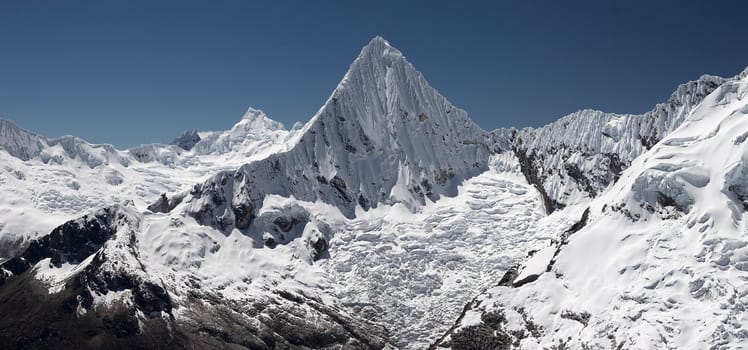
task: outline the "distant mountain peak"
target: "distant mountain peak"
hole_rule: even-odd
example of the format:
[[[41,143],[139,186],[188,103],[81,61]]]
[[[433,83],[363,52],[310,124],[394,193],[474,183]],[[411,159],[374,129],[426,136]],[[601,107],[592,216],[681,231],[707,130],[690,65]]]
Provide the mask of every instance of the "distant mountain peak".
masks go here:
[[[283,124],[268,117],[262,110],[250,107],[241,118],[241,121],[233,128],[235,129],[240,126],[243,129],[247,131],[252,130],[256,131],[267,130],[271,131],[282,130],[286,130]]]
[[[185,150],[190,150],[197,143],[201,140],[201,139],[196,129],[192,129],[184,132],[171,142],[171,145],[175,145]]]

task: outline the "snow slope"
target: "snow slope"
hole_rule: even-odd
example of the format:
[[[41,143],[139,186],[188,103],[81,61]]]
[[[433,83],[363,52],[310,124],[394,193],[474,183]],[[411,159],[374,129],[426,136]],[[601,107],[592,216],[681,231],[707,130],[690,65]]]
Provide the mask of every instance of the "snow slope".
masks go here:
[[[745,141],[748,134],[748,79],[742,75],[719,87],[694,108],[680,127],[635,160],[614,185],[590,204],[588,210],[575,225],[562,228],[557,240],[539,251],[516,272],[508,274],[501,285],[490,289],[474,300],[444,345],[461,348],[472,339],[530,349],[564,345],[570,348],[744,349],[748,341],[748,315],[745,311],[748,293],[748,237],[746,227],[745,169],[748,152]]]

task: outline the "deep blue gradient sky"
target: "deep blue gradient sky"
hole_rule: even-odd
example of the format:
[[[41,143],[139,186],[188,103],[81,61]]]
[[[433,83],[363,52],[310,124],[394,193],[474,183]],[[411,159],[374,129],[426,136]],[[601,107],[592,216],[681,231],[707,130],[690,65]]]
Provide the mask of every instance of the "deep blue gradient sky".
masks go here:
[[[667,98],[677,85],[706,73],[732,77],[748,65],[748,8],[743,1],[506,1],[188,1],[0,1],[0,115],[48,137],[72,134],[96,143],[111,143],[121,148],[149,142],[167,142],[184,129],[217,130],[230,128],[249,106],[256,106],[290,127],[294,121],[306,122],[328,97],[362,47],[375,35],[381,35],[402,52],[444,96],[463,109],[483,128],[541,126],[577,109],[592,108],[624,113],[641,113]]]

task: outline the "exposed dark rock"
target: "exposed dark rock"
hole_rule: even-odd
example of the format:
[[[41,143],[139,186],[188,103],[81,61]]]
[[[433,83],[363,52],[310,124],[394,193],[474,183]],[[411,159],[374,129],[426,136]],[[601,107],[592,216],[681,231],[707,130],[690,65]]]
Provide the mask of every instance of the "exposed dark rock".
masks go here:
[[[278,243],[271,237],[267,237],[264,241],[264,245],[272,249],[276,247]]]
[[[603,153],[608,159],[608,166],[613,176],[612,183],[616,182],[619,178],[621,173],[629,166],[623,162],[620,158],[618,154],[612,153]]]
[[[565,230],[565,234],[562,238],[566,239],[572,234],[577,232],[583,228],[584,227],[585,227],[589,219],[590,209],[589,207],[584,210],[584,211],[581,217],[580,216],[580,220],[575,223],[566,231]]]
[[[589,193],[591,197],[597,197],[597,192],[593,187],[590,180],[575,164],[569,163],[565,163],[564,168],[569,176],[576,181],[579,185],[585,192]]]
[[[643,146],[647,149],[651,149],[658,141],[659,143],[659,138],[657,138],[656,134],[651,134],[653,135],[644,136],[640,136],[639,139],[642,145]]]
[[[673,198],[668,196],[661,192],[657,192],[657,204],[664,208],[665,207],[671,207],[676,209],[682,212],[687,213],[689,209],[685,208],[681,208],[678,204]]]
[[[556,261],[556,258],[561,251],[564,245],[568,244],[568,240],[571,235],[579,231],[586,226],[588,221],[590,212],[590,207],[586,208],[581,217],[580,220],[575,223],[568,229],[562,233],[559,239],[556,243],[556,249],[553,256],[546,269],[546,272],[550,272],[552,269]]]
[[[358,203],[364,210],[368,210],[371,208],[370,203],[370,201],[365,197],[364,197],[363,193],[360,193],[358,197]]]
[[[280,216],[273,220],[273,224],[274,224],[283,232],[288,232],[295,226],[301,223],[299,219],[295,217],[290,217]]]
[[[736,198],[742,205],[743,211],[748,211],[748,188],[746,188],[746,185],[741,184],[739,185],[728,185],[728,191],[734,194]]]
[[[351,198],[347,191],[347,187],[345,181],[341,178],[336,175],[330,181],[330,185],[336,190],[338,194],[341,199],[348,203],[352,202]]]
[[[162,193],[159,199],[155,202],[147,207],[147,209],[153,212],[164,213],[168,213],[183,201],[183,196],[176,195],[171,201],[167,196],[166,193]]]
[[[328,247],[328,243],[327,242],[324,238],[320,237],[312,243],[313,252],[312,255],[313,260],[316,261],[320,259],[323,253],[327,251]]]
[[[467,312],[480,305],[480,301],[478,301],[476,296],[469,302],[465,304],[462,311],[457,319],[449,329],[432,344],[429,346],[429,350],[435,350],[438,348],[449,347],[452,345],[445,340],[456,333],[457,327],[459,327]]]
[[[586,327],[588,324],[589,320],[591,317],[590,313],[586,312],[586,311],[578,313],[569,310],[565,310],[559,315],[563,318],[573,320],[578,322],[582,324]]]
[[[485,313],[481,316],[481,324],[468,326],[460,329],[452,334],[451,341],[448,345],[455,350],[507,350],[511,349],[513,342],[513,337],[502,329],[507,321],[502,312],[498,311],[497,312]]]
[[[193,130],[186,131],[179,136],[170,143],[173,145],[175,145],[185,150],[189,150],[193,148],[201,139],[199,135],[196,130],[192,129]]]
[[[512,286],[512,282],[517,278],[519,274],[518,269],[519,265],[516,265],[509,268],[502,277],[500,281],[499,281],[497,285],[500,286]]]
[[[190,340],[171,320],[160,318],[138,318],[131,308],[117,303],[110,306],[98,306],[81,314],[64,307],[66,300],[74,298],[81,290],[69,287],[56,294],[49,294],[46,287],[29,273],[25,273],[0,287],[0,331],[0,348],[7,349],[98,349],[102,348],[117,349],[157,349],[190,348]]]
[[[529,275],[521,280],[513,283],[511,287],[518,288],[523,286],[523,285],[531,283],[537,280],[540,276],[539,274],[531,274],[533,275]]]
[[[455,175],[452,169],[446,169],[448,170],[441,169],[435,176],[435,182],[440,185],[444,185],[448,180],[453,179]]]
[[[251,224],[255,217],[254,209],[252,205],[250,204],[241,203],[232,207],[235,221],[234,225],[238,229],[244,229],[248,228]]]
[[[0,348],[39,349],[89,349],[105,347],[116,349],[163,349],[180,348],[203,349],[236,348],[259,349],[341,349],[380,349],[384,347],[387,335],[383,327],[353,318],[314,299],[295,293],[279,291],[276,299],[265,300],[258,296],[257,302],[236,304],[217,295],[203,294],[197,285],[188,292],[194,299],[183,305],[184,316],[177,320],[172,313],[175,306],[168,291],[159,283],[147,279],[147,273],[138,257],[134,232],[118,232],[132,236],[117,237],[116,257],[109,257],[110,248],[100,249],[107,239],[112,239],[124,217],[116,211],[106,211],[61,225],[49,235],[33,243],[21,256],[5,262],[2,266],[4,270],[13,272],[0,287]],[[46,287],[35,279],[30,269],[31,263],[56,255],[59,262],[73,262],[85,260],[85,254],[95,254],[83,269],[67,281],[60,292],[49,294]],[[96,296],[122,291],[123,301],[105,305],[94,303]],[[317,259],[327,248],[327,241],[320,237],[312,243]],[[273,221],[275,225],[287,229],[296,225],[298,220],[285,218]],[[135,265],[121,264],[119,254],[129,254],[128,260],[135,261]]]
[[[107,208],[92,216],[87,215],[80,219],[69,221],[54,229],[50,234],[30,242],[28,246],[24,252],[0,265],[0,267],[9,271],[16,275],[23,273],[42,259],[51,258],[51,263],[58,268],[65,262],[79,263],[100,249],[103,245],[114,233],[113,222],[122,216],[113,209]],[[1,285],[8,278],[0,278]]]
[[[544,188],[544,180],[538,172],[539,165],[535,164],[534,155],[531,153],[529,154],[523,149],[515,147],[513,150],[519,161],[521,171],[525,177],[529,184],[533,185],[540,194],[543,200],[547,215],[556,210],[565,208],[564,205],[550,198]]]
[[[179,325],[197,342],[217,345],[213,348],[224,348],[231,344],[250,349],[383,349],[386,341],[386,332],[383,327],[363,321],[355,320],[313,299],[300,294],[282,290],[277,290],[277,297],[268,300],[260,299],[251,304],[226,302],[205,303],[201,301],[212,297],[204,295],[192,301],[190,308],[185,311],[185,320]],[[257,321],[247,322],[247,317]]]

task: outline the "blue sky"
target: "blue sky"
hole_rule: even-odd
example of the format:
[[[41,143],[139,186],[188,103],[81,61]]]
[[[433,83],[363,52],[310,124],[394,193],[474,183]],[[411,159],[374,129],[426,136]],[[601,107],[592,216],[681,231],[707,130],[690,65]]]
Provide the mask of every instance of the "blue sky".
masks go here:
[[[467,112],[482,128],[541,126],[577,109],[592,108],[624,113],[641,113],[667,98],[677,85],[706,73],[732,77],[748,65],[748,7],[740,1],[375,1],[4,1],[0,1],[0,116],[11,119],[28,129],[50,137],[72,134],[97,143],[111,143],[121,148],[149,142],[168,142],[184,129],[219,130],[231,127],[251,105],[289,126],[296,121],[306,122],[325,101],[363,45],[376,35],[381,35],[402,52],[444,96]]]

